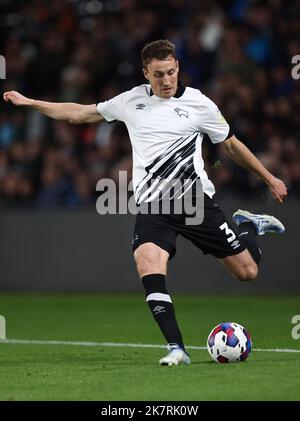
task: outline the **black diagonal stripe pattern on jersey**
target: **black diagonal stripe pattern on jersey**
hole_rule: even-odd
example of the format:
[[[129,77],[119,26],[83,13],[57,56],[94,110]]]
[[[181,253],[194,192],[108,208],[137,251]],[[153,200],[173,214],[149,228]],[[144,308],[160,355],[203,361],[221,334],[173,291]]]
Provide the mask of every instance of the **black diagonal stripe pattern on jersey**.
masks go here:
[[[183,143],[178,141],[183,139],[182,138],[177,140],[177,147],[173,145],[171,150],[170,148],[154,160],[154,162],[145,168],[147,174],[139,185],[137,189],[141,186],[142,182],[148,177],[147,181],[144,183],[143,190],[138,192],[138,203],[142,195],[153,194],[159,187],[159,185],[153,186],[154,180],[160,179],[165,180],[172,174],[169,184],[171,185],[172,180],[178,180],[182,181],[191,178],[191,174],[193,173],[193,180],[198,177],[194,173],[193,159],[196,146],[196,141],[198,134],[194,135],[196,136],[191,137],[190,141],[181,147],[179,145]],[[179,164],[186,159],[187,159],[185,163],[181,165]],[[163,164],[159,165],[160,161]],[[189,138],[185,138],[184,141],[188,139]]]
[[[192,187],[194,192],[194,185],[195,181],[199,178],[195,170],[193,171],[194,167],[193,162],[193,156],[180,170],[183,168],[183,171],[177,172],[177,176],[175,176],[165,185],[163,179],[159,181],[159,183],[154,186],[154,189],[149,187],[151,187],[151,182],[148,182],[145,187],[146,188],[147,198],[150,202],[154,198],[159,194],[159,200],[166,199],[167,198],[171,200],[176,198],[178,199],[185,195],[187,191]]]
[[[175,198],[179,199],[184,195],[186,194],[188,190],[193,189],[192,191],[194,192],[194,184],[199,177],[198,176],[196,172],[191,170],[195,167],[194,166],[192,161],[191,164],[187,168],[185,173],[184,173],[179,177],[173,183],[169,182],[169,189],[171,193],[170,195],[170,199],[175,199]],[[164,199],[167,193],[163,192],[161,199]],[[180,183],[177,183],[179,179]]]
[[[189,144],[194,140],[195,140],[198,135],[198,133],[194,132],[193,134],[184,138],[182,137],[173,142],[166,150],[166,151],[154,160],[149,166],[145,168],[146,170],[147,172],[143,179],[140,181],[136,188],[137,192],[141,186],[142,186],[144,181],[148,178],[149,174],[148,170],[147,169],[151,167],[152,169],[156,164],[156,163],[162,160],[175,149],[176,149],[188,139],[195,135],[195,133],[197,133],[197,135],[189,142],[187,143]]]
[[[155,166],[158,162],[163,161],[166,156],[176,149],[175,154],[179,150],[179,146],[183,143],[189,138],[190,138],[190,140],[187,144],[183,146],[182,150],[186,150],[189,145],[194,144],[195,147],[195,143],[198,136],[198,132],[194,137],[193,135],[183,138],[181,138],[176,141],[172,145],[167,148],[165,152],[156,158],[150,165],[145,168],[147,172],[151,172],[151,171]],[[169,157],[168,162],[170,159]]]
[[[187,179],[193,170],[191,168],[191,161],[193,161],[193,157],[195,150],[195,142],[197,135],[186,144],[182,147],[177,148],[171,153],[166,152],[158,157],[152,164],[145,168],[147,172],[147,181],[143,187],[143,195],[151,193],[151,191],[158,187],[153,185],[154,180],[162,179],[161,186],[163,181],[167,179],[171,174],[172,176],[169,182],[169,185],[172,179]],[[187,158],[189,158],[184,164],[180,165],[180,161],[181,162]],[[142,195],[140,191],[138,201]],[[156,171],[152,169],[156,167]],[[159,165],[160,161],[163,164]],[[165,160],[166,156],[169,157]]]

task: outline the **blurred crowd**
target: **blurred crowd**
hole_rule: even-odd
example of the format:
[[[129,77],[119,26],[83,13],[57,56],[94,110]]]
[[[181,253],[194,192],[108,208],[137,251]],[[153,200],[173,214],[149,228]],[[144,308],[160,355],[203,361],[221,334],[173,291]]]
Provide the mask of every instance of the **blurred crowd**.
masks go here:
[[[285,181],[291,194],[300,196],[300,129],[299,125],[300,81],[292,78],[292,56],[299,55],[300,1],[270,0],[266,1],[244,0],[221,1],[213,0],[53,0],[49,2],[42,0],[2,0],[0,4],[0,54],[5,57],[7,79],[1,81],[1,92],[14,89],[32,98],[61,102],[97,103],[144,82],[139,54],[145,43],[162,38],[176,43],[182,83],[199,89],[217,103],[236,136],[250,148],[268,169]],[[77,126],[49,119],[32,110],[15,107],[2,101],[0,109],[0,207],[71,207],[94,206],[97,195],[96,184],[103,177],[118,180],[119,170],[131,172],[131,148],[126,128],[122,123]],[[254,196],[266,192],[265,187],[258,179],[223,156],[218,148],[205,139],[204,150],[206,169],[219,191],[225,194]]]

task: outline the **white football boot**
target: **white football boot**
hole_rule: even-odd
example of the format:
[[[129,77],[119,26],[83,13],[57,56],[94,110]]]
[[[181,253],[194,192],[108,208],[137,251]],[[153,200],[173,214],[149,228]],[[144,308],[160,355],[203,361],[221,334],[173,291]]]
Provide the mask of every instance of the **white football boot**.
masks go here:
[[[274,217],[270,215],[260,214],[253,214],[247,211],[240,209],[233,214],[233,218],[234,222],[238,225],[245,222],[252,222],[255,227],[257,235],[263,235],[268,232],[273,233],[277,233],[281,234],[285,231],[285,227],[279,220]]]
[[[191,360],[188,354],[177,344],[169,344],[167,347],[169,352],[166,356],[160,359],[159,364],[162,366],[169,366],[183,364],[190,364]]]

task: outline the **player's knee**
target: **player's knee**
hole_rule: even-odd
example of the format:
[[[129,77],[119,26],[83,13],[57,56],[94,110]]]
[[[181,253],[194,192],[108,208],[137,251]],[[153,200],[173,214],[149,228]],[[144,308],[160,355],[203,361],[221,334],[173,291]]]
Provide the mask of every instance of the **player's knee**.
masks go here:
[[[143,244],[135,251],[134,256],[137,267],[138,272],[141,278],[142,277],[148,274],[155,273],[161,273],[165,271],[166,263],[160,253],[158,247],[153,244]]]
[[[136,262],[137,270],[141,277],[152,272],[155,267],[155,261],[153,261],[150,257],[145,255],[141,255],[140,257],[136,259]]]
[[[239,272],[238,276],[239,280],[244,282],[247,281],[251,281],[255,280],[258,274],[258,268],[256,264],[250,264],[248,265],[243,267],[243,269]]]

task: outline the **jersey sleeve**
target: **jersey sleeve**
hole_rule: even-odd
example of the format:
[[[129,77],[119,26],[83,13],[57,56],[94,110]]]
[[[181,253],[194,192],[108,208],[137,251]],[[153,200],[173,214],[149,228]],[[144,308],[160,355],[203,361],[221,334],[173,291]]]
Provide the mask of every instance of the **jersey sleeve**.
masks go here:
[[[104,118],[107,122],[112,122],[117,120],[122,121],[123,121],[124,115],[124,93],[122,93],[118,95],[107,101],[101,102],[97,104],[97,110]]]
[[[219,109],[215,103],[208,98],[209,97],[204,96],[205,100],[206,109],[205,114],[202,125],[202,131],[208,135],[212,143],[219,143],[225,140],[232,135],[229,125],[221,113]]]

